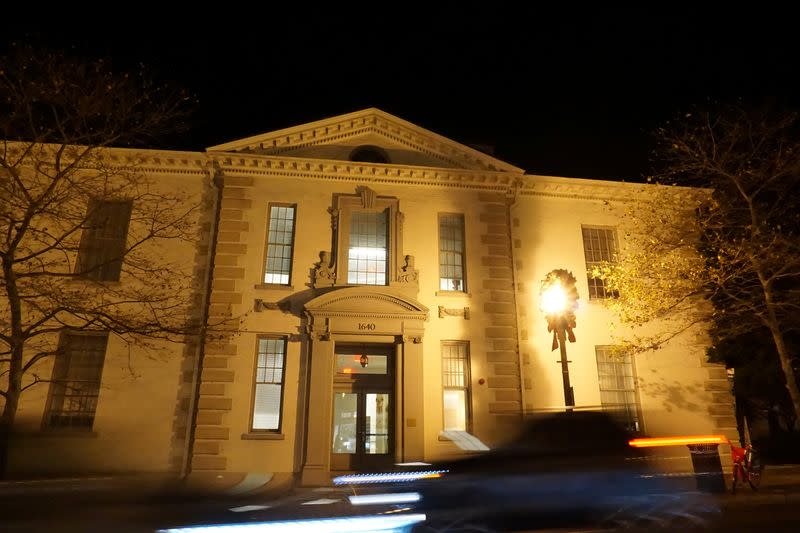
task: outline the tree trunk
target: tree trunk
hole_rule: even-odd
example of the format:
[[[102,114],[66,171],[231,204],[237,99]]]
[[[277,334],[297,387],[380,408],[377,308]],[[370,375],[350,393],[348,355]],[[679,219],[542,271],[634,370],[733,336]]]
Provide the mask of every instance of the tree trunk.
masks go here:
[[[795,415],[794,428],[795,431],[800,431],[800,393],[792,364],[792,357],[787,348],[781,331],[776,327],[770,325],[770,330],[773,338],[785,379],[786,385],[794,410]]]
[[[9,345],[10,351],[10,356],[7,387],[5,393],[5,404],[0,422],[0,479],[5,479],[8,472],[9,455],[14,423],[22,388],[24,344],[25,344],[22,326],[22,305],[16,282],[16,275],[13,269],[13,255],[9,253],[2,257],[3,280],[10,312],[10,321],[11,337]]]
[[[9,386],[2,415],[0,418],[0,480],[6,479],[8,471],[11,436],[18,405],[19,393],[18,386],[16,391],[12,391],[12,386]],[[11,379],[9,379],[9,385],[11,385]]]

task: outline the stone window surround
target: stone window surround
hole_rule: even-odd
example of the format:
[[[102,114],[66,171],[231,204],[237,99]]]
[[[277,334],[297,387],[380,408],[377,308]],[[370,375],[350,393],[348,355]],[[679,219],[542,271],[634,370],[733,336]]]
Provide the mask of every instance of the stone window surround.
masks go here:
[[[335,286],[348,286],[348,256],[351,214],[355,211],[362,210],[375,212],[388,211],[388,235],[387,286],[392,286],[398,284],[398,276],[405,262],[402,243],[402,220],[403,216],[399,209],[399,200],[394,197],[387,197],[377,196],[374,192],[365,187],[360,187],[361,193],[354,195],[339,194],[334,196],[334,206],[332,210],[334,231],[334,260],[336,276]]]

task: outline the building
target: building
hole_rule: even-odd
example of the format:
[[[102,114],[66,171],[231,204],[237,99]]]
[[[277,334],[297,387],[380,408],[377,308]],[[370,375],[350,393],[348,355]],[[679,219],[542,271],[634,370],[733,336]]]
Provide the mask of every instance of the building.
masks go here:
[[[236,482],[248,474],[269,473],[309,485],[327,485],[335,472],[385,468],[399,462],[434,460],[463,453],[442,431],[467,430],[491,447],[513,435],[523,413],[565,407],[561,365],[538,304],[540,282],[552,269],[563,268],[575,273],[580,299],[576,342],[568,346],[575,405],[614,408],[632,429],[654,435],[722,433],[737,436],[725,369],[705,363],[705,346],[699,336],[685,335],[663,350],[629,358],[611,357],[610,313],[602,305],[607,294],[601,282],[584,275],[591,263],[610,258],[622,237],[615,229],[618,223],[604,205],[628,200],[639,188],[625,183],[531,175],[518,168],[374,108],[368,109],[212,147],[204,153],[151,152],[146,171],[165,175],[207,199],[197,247],[189,251],[201,286],[210,272],[207,313],[210,335],[197,346],[172,347],[173,356],[139,362],[140,379],[127,379],[119,370],[127,355],[110,340],[89,440],[37,431],[48,401],[46,392],[28,396],[23,407],[30,435],[15,457],[21,469],[54,467],[41,459],[54,446],[83,470],[187,472]]]

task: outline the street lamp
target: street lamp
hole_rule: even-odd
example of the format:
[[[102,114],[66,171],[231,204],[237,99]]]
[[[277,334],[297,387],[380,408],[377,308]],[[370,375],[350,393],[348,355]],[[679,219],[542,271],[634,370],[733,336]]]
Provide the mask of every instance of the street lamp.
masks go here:
[[[555,269],[549,273],[541,283],[540,308],[545,314],[548,325],[548,332],[553,332],[552,351],[560,347],[560,360],[562,371],[565,404],[570,412],[575,405],[573,389],[570,384],[569,371],[566,349],[566,340],[574,343],[576,339],[573,330],[576,326],[576,314],[578,295],[576,285],[576,278],[569,271],[562,269]]]

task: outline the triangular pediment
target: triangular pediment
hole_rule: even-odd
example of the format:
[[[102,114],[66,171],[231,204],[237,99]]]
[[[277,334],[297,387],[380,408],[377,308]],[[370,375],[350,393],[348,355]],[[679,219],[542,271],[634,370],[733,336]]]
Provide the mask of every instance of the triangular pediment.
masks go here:
[[[350,160],[354,151],[362,147],[376,147],[385,153],[389,164],[396,165],[523,173],[523,170],[493,157],[375,108],[368,109],[209,147],[208,152],[233,152],[329,160]]]

